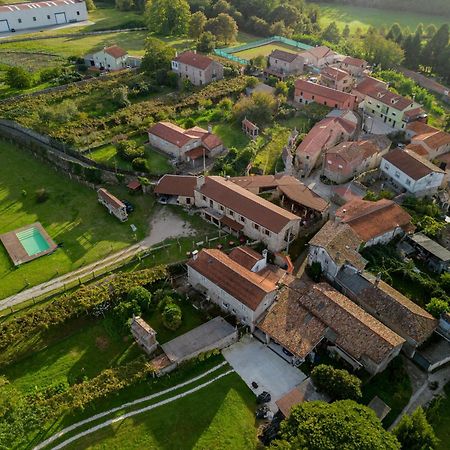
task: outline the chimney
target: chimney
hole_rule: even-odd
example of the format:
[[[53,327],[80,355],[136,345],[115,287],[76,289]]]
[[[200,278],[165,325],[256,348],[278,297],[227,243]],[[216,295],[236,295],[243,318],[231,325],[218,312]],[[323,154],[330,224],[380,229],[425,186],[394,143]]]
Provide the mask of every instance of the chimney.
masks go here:
[[[375,279],[375,286],[379,286],[378,285],[381,280],[381,274],[382,273],[378,272]]]
[[[199,254],[198,250],[195,250],[191,252],[192,259],[195,260],[198,258],[198,252]]]
[[[205,183],[205,177],[202,175],[201,175],[197,177],[197,181],[196,186],[197,190],[200,190],[201,188]]]

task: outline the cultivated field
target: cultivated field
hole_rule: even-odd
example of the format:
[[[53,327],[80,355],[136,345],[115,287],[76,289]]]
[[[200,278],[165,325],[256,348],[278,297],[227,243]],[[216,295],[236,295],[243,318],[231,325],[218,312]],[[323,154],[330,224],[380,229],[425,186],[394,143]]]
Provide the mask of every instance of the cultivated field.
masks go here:
[[[355,31],[358,27],[364,30],[371,26],[378,28],[383,26],[389,28],[395,21],[404,27],[408,26],[413,32],[419,23],[426,25],[433,24],[437,27],[445,23],[449,23],[449,19],[439,16],[414,13],[406,11],[400,11],[384,10],[373,8],[358,7],[347,5],[339,5],[333,4],[319,3],[315,5],[320,7],[321,12],[320,17],[320,23],[322,27],[326,27],[330,22],[334,21],[342,29],[347,23],[351,30]]]
[[[298,52],[299,50],[294,47],[280,43],[272,43],[245,50],[239,52],[233,53],[234,56],[249,60],[261,55],[263,56],[267,56],[274,50],[279,49],[281,50]]]

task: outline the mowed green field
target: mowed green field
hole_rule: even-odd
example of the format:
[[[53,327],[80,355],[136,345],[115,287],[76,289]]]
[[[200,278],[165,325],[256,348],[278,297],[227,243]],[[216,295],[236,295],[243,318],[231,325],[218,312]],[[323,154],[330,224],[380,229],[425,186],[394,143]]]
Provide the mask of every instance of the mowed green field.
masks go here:
[[[122,223],[112,216],[98,203],[96,191],[69,179],[66,175],[35,159],[26,151],[0,140],[0,234],[38,221],[41,222],[54,241],[63,246],[50,255],[42,257],[16,268],[12,264],[3,246],[0,244],[0,298],[6,297],[29,287],[43,282],[100,259],[135,242],[129,223]],[[109,189],[120,198],[130,199],[136,208],[129,221],[137,226],[137,239],[143,238],[147,231],[155,200],[150,196],[136,196],[130,197],[125,188],[113,187]],[[35,191],[44,187],[49,192],[49,198],[43,203],[36,203]]]
[[[237,374],[231,373],[200,390],[176,401],[122,421],[79,439],[65,447],[69,450],[91,449],[126,450],[156,449],[165,450],[196,449],[213,450],[249,450],[256,449],[258,444],[256,423],[254,412],[256,406],[255,397]]]
[[[251,49],[245,50],[239,52],[233,53],[233,55],[248,60],[256,57],[261,55],[263,56],[267,56],[273,51],[277,49],[294,52],[300,51],[293,46],[286,45],[279,43],[271,43],[257,47]]]
[[[408,26],[413,32],[420,22],[424,25],[433,24],[437,27],[443,24],[450,22],[450,19],[440,16],[419,14],[406,11],[397,11],[372,8],[359,7],[347,5],[342,5],[318,3],[314,5],[320,6],[320,23],[322,27],[326,27],[329,23],[334,21],[342,29],[347,23],[352,31],[355,31],[358,27],[364,30],[371,26],[378,28],[383,26],[389,28],[392,24],[397,22],[403,27]]]

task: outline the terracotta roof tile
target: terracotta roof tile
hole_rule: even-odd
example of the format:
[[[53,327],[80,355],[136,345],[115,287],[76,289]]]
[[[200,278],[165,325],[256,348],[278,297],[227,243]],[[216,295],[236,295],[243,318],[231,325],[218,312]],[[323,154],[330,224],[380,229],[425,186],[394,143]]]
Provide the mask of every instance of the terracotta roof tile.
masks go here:
[[[297,53],[293,53],[286,51],[278,49],[276,49],[272,51],[272,52],[269,56],[269,57],[277,59],[288,62],[292,62],[299,56]]]
[[[324,248],[336,264],[343,264],[347,262],[351,264],[355,267],[361,270],[365,267],[366,262],[362,256],[358,252],[360,246],[363,242],[350,226],[346,224],[335,223],[332,221],[328,221],[309,242],[310,245],[316,246]]]
[[[127,52],[120,47],[116,45],[111,45],[113,46],[106,47],[104,48],[104,52],[110,55],[116,59],[127,55]]]
[[[196,176],[192,176],[172,175],[166,174],[160,179],[154,189],[154,193],[162,195],[172,195],[190,197],[194,197],[194,190],[196,186],[197,180]]]
[[[367,63],[365,60],[348,56],[343,60],[343,63],[354,66],[361,67],[362,67],[368,64]]]
[[[276,284],[258,274],[253,272],[242,266],[220,250],[212,249],[202,249],[196,258],[188,261],[188,266],[195,270],[229,294],[254,311],[264,299],[267,295],[277,289]]]
[[[320,73],[322,77],[325,77],[329,79],[340,81],[345,78],[350,77],[351,77],[349,73],[344,70],[328,66],[328,67],[323,68]]]
[[[367,242],[374,238],[394,230],[398,227],[409,230],[411,226],[411,216],[400,206],[391,200],[386,199],[382,199],[375,202],[360,200],[354,200],[344,205],[336,211],[336,216],[344,223],[348,224],[363,241]]]
[[[296,91],[295,96],[300,95],[298,91],[306,92],[324,97],[337,102],[345,102],[355,97],[354,95],[340,91],[324,86],[301,79],[297,79],[295,82],[295,89]]]
[[[383,159],[390,163],[413,179],[418,180],[434,172],[440,173],[444,173],[443,171],[433,164],[414,152],[406,149],[403,150],[398,148],[389,152],[383,156]]]
[[[174,60],[201,70],[206,70],[213,61],[212,59],[204,55],[190,51],[186,51],[174,58]]]
[[[229,255],[230,258],[235,261],[242,266],[249,270],[253,268],[257,262],[263,259],[262,255],[254,250],[247,246],[240,246],[242,247],[237,247],[232,250]]]
[[[210,176],[205,178],[205,181],[199,190],[203,195],[214,200],[220,204],[247,218],[265,228],[273,232],[278,233],[287,225],[292,221],[300,220],[299,217],[260,197],[235,184],[231,180],[227,180],[217,176]]]
[[[100,188],[97,192],[100,197],[115,208],[125,208],[125,204],[115,196],[109,192],[109,191],[104,188]]]

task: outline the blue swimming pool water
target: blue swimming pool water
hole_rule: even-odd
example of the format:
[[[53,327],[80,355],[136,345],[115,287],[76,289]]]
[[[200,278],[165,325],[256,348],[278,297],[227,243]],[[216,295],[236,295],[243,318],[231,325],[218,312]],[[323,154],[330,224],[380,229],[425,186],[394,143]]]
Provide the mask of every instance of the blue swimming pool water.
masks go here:
[[[40,231],[36,227],[32,227],[23,231],[16,233],[16,235],[22,245],[29,256],[31,256],[49,249],[50,245],[42,235]]]

